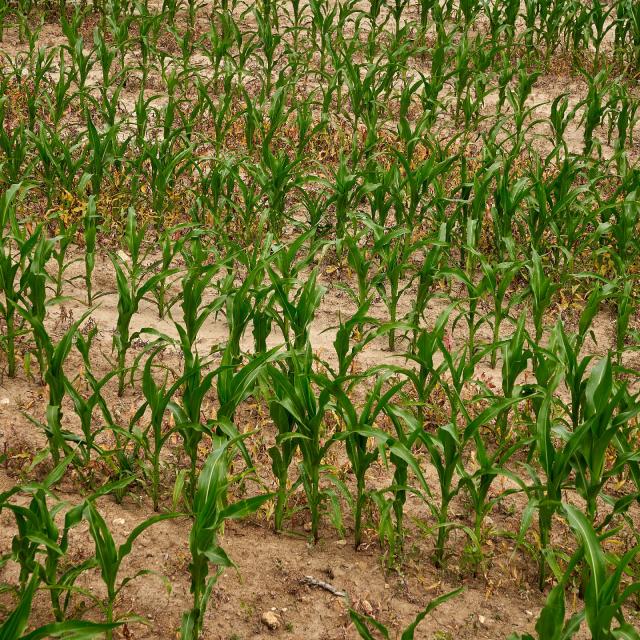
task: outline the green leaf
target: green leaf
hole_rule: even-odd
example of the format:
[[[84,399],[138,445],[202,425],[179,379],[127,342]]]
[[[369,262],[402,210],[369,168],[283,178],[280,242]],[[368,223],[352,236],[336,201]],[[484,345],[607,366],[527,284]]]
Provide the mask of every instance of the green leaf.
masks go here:
[[[369,630],[367,624],[367,623],[373,625],[377,630],[381,632],[386,640],[390,638],[389,633],[385,626],[380,623],[370,616],[362,617],[357,612],[350,608],[349,614],[353,623],[361,637],[365,640],[376,640]]]
[[[424,610],[415,618],[414,622],[410,624],[402,634],[401,640],[413,640],[416,628],[425,617],[432,611],[445,602],[457,596],[464,588],[461,587],[452,591],[432,599]]]
[[[134,528],[125,541],[118,549],[118,562],[120,562],[124,557],[130,553],[134,541],[149,527],[158,522],[178,517],[182,514],[176,513],[165,513],[152,516]]]
[[[222,567],[231,567],[235,566],[232,560],[228,556],[222,547],[218,546],[214,546],[206,550],[201,550],[204,556],[213,564]]]
[[[223,520],[230,519],[237,519],[245,517],[257,511],[265,502],[274,497],[274,494],[270,493],[236,501],[221,511],[220,516]]]
[[[601,600],[601,594],[604,588],[606,576],[606,559],[600,543],[592,525],[578,508],[569,504],[562,504],[570,525],[579,536],[583,545],[585,558],[591,570],[591,575],[585,595],[585,600],[587,611],[587,619],[589,623],[597,613]]]
[[[38,569],[33,574],[20,600],[19,604],[0,627],[0,637],[3,640],[17,640],[28,624],[34,594],[40,581]]]
[[[123,624],[123,622],[107,623],[97,623],[86,621],[78,621],[70,620],[68,621],[52,623],[41,627],[21,637],[21,640],[37,640],[54,637],[62,637],[66,640],[86,640],[98,636]]]
[[[550,592],[545,605],[541,612],[535,627],[540,639],[551,640],[559,640],[562,636],[562,630],[564,623],[565,614],[564,591],[564,584],[558,584]]]
[[[617,628],[612,631],[612,636],[617,640],[640,640],[640,633],[631,625],[627,623],[623,623]]]

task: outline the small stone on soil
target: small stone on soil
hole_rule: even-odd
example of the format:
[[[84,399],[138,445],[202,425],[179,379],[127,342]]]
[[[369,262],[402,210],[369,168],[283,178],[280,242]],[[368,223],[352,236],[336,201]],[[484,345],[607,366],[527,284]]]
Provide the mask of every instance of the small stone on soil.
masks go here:
[[[276,614],[271,611],[267,611],[262,614],[261,618],[261,622],[271,630],[275,630],[279,628],[280,622]]]

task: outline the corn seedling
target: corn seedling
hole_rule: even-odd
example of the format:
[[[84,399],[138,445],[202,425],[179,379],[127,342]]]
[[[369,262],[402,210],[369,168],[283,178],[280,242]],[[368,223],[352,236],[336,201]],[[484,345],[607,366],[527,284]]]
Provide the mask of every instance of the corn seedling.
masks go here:
[[[351,608],[350,611],[350,617],[356,628],[360,637],[366,640],[374,640],[374,636],[369,629],[374,629],[381,634],[387,640],[391,638],[389,630],[381,623],[369,616],[363,617]],[[429,613],[448,600],[457,596],[463,590],[460,588],[432,599],[424,610],[419,613],[411,624],[402,631],[401,640],[413,640],[418,626]]]
[[[228,504],[226,498],[230,481],[228,463],[229,451],[239,440],[233,440],[214,438],[213,447],[198,477],[197,486],[193,503],[193,520],[189,537],[189,546],[191,557],[189,567],[193,605],[192,609],[184,614],[180,633],[183,640],[197,640],[201,634],[205,613],[212,589],[224,569],[234,565],[219,543],[219,535],[227,519],[241,518],[254,512],[271,497],[267,494],[245,499]],[[210,565],[216,566],[215,572],[210,576]]]

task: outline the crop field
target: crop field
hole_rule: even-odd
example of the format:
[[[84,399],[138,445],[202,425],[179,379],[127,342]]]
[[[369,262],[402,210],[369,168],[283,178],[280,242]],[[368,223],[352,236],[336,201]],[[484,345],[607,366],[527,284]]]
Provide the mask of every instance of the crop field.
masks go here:
[[[640,640],[640,1],[623,0],[0,0],[0,640],[55,638],[81,639],[528,640]]]

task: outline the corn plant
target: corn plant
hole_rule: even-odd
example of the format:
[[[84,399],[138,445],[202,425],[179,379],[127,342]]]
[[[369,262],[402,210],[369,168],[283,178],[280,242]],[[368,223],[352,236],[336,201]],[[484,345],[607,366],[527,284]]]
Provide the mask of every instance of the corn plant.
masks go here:
[[[16,486],[13,490],[3,494],[3,501],[1,507],[12,512],[16,521],[17,532],[12,541],[11,556],[20,565],[19,584],[21,593],[29,590],[29,579],[36,576],[39,581],[44,579],[51,588],[51,599],[56,620],[61,620],[64,613],[60,605],[60,586],[65,584],[64,576],[59,581],[57,576],[59,562],[66,552],[67,544],[67,527],[61,542],[58,527],[55,522],[55,516],[66,506],[61,502],[56,502],[52,506],[47,502],[52,495],[52,487],[63,475],[65,470],[72,461],[72,456],[68,456],[53,469],[42,482],[23,486]],[[9,498],[20,492],[33,496],[27,507],[9,502]],[[40,564],[39,555],[44,555],[45,562]],[[68,582],[70,587],[74,581]]]
[[[251,321],[256,310],[256,299],[261,297],[263,289],[262,281],[265,275],[265,264],[258,258],[255,264],[247,265],[248,272],[241,286],[236,286],[236,272],[229,263],[227,267],[227,274],[223,282],[220,286],[223,296],[223,301],[225,308],[228,327],[228,339],[226,348],[233,363],[239,362],[241,354],[241,340]]]
[[[379,632],[387,640],[391,638],[389,629],[381,623],[370,616],[363,617],[351,608],[349,612],[352,621],[361,638],[365,640],[375,640],[371,632],[372,628]],[[463,588],[459,588],[450,592],[437,597],[431,600],[425,609],[420,612],[411,624],[402,631],[401,640],[413,640],[418,626],[426,616],[443,603],[459,595]]]
[[[161,257],[157,262],[155,267],[160,274],[165,274],[151,290],[151,293],[155,299],[157,305],[159,318],[164,319],[169,309],[172,305],[172,301],[168,297],[172,282],[170,282],[168,276],[172,269],[172,265],[176,257],[180,252],[183,244],[187,241],[188,236],[174,237],[180,233],[181,228],[170,228],[163,231],[160,241],[161,251]]]
[[[103,387],[116,375],[115,371],[109,372],[100,379],[96,379],[85,363],[84,377],[89,388],[89,393],[85,396],[79,391],[74,383],[66,377],[64,381],[66,393],[73,404],[74,412],[78,416],[83,436],[82,440],[78,443],[79,455],[84,465],[89,465],[93,451],[100,456],[104,455],[103,449],[96,444],[96,439],[103,429],[95,429],[95,419],[94,414],[97,407],[104,413],[106,409],[106,404],[102,393]],[[87,348],[91,345],[90,341]]]
[[[478,313],[478,305],[481,298],[486,294],[490,281],[484,278],[474,281],[475,268],[474,261],[470,259],[477,252],[471,247],[467,246],[466,250],[467,256],[467,271],[455,268],[442,270],[443,275],[449,275],[462,282],[467,292],[467,296],[464,307],[453,321],[452,330],[456,327],[457,323],[462,319],[466,320],[468,339],[468,347],[471,354],[476,350],[476,334],[486,320],[485,316],[477,317]]]
[[[210,316],[222,305],[222,300],[217,297],[207,304],[203,304],[203,295],[220,268],[219,263],[204,266],[201,261],[205,258],[200,241],[196,238],[191,244],[191,249],[194,260],[182,280],[182,300],[181,305],[183,313],[182,322],[174,321],[179,338],[184,362],[182,379],[182,407],[172,406],[172,411],[176,419],[178,431],[182,437],[185,450],[190,459],[189,491],[192,497],[196,487],[196,469],[198,446],[206,430],[201,423],[201,411],[202,403],[207,392],[211,388],[216,371],[202,375],[203,366],[201,357],[198,353],[196,343],[199,330]]]
[[[288,292],[282,279],[270,270],[270,274],[273,282],[274,292],[274,302],[279,303],[283,313],[275,315],[275,320],[279,324],[288,348],[298,350],[302,349],[308,344],[310,327],[326,289],[317,283],[317,270],[313,271],[296,293],[294,301],[288,299]],[[290,334],[293,333],[293,341]]]
[[[151,275],[144,264],[144,256],[142,252],[142,247],[146,232],[146,228],[138,226],[135,212],[131,207],[128,212],[125,240],[129,255],[125,258],[118,254],[109,254],[115,271],[118,293],[118,314],[116,330],[113,339],[113,345],[117,355],[118,377],[118,395],[123,396],[127,370],[126,365],[126,358],[132,339],[130,332],[131,321],[136,313],[141,302],[161,281],[169,276],[173,271],[164,271]]]
[[[31,612],[33,599],[40,582],[37,571],[32,577],[18,605],[0,626],[0,634],[8,640],[36,640],[60,637],[79,640],[103,636],[105,632],[109,633],[115,628],[121,625],[121,623],[100,623],[78,620],[68,620],[46,624],[28,633],[24,633],[29,624],[29,620]]]
[[[189,536],[191,591],[193,598],[193,607],[184,614],[180,633],[183,640],[197,640],[202,632],[204,617],[211,592],[218,578],[225,568],[235,566],[219,543],[219,536],[226,520],[244,517],[258,510],[271,496],[267,494],[247,498],[228,504],[226,498],[229,485],[233,480],[229,475],[229,449],[234,447],[240,439],[214,438],[212,449],[199,475],[193,505],[192,524]],[[217,568],[210,576],[211,564]]]
[[[513,302],[512,298],[506,298],[510,287],[517,275],[522,265],[518,262],[506,262],[495,265],[481,258],[481,267],[483,276],[487,283],[486,288],[489,291],[493,301],[492,338],[493,345],[497,345],[500,341],[500,331],[503,321],[509,319],[509,311]],[[495,368],[497,361],[497,350],[491,351],[491,366]]]
[[[588,436],[588,430],[583,429],[566,434],[564,438],[558,441],[553,436],[558,433],[558,425],[554,419],[552,411],[553,393],[561,380],[561,373],[556,369],[548,383],[545,394],[537,410],[535,426],[536,454],[543,476],[532,465],[526,464],[525,468],[533,483],[526,489],[529,495],[529,504],[523,517],[521,535],[525,533],[536,508],[538,513],[540,555],[539,556],[539,587],[543,589],[546,579],[546,561],[543,553],[549,548],[553,516],[560,509],[563,489],[569,485],[574,455],[579,450],[582,440]]]
[[[344,290],[359,308],[371,301],[378,285],[382,282],[383,276],[380,268],[377,264],[376,255],[377,243],[370,248],[361,244],[363,237],[365,244],[367,239],[364,230],[355,236],[349,233],[345,234],[340,245],[341,249],[346,249],[346,260],[357,279],[357,288],[350,284],[340,282],[335,285]]]
[[[171,385],[167,385],[168,372],[165,372],[165,377],[162,383],[157,384],[153,376],[153,370],[154,362],[162,347],[158,347],[147,357],[142,374],[142,388],[145,400],[131,420],[131,431],[137,444],[144,452],[150,466],[148,473],[150,480],[150,492],[154,511],[158,511],[160,495],[160,464],[162,449],[175,429],[166,429],[164,425],[166,415],[177,391],[182,385],[184,381],[181,377]],[[148,408],[150,412],[149,426],[141,429],[138,424],[142,419]]]
[[[626,622],[622,608],[624,604],[640,587],[637,582],[621,589],[622,578],[629,564],[640,550],[637,546],[629,550],[620,558],[616,559],[615,570],[610,572],[607,566],[607,557],[603,550],[599,539],[585,515],[572,505],[564,504],[563,508],[569,523],[581,543],[583,555],[589,570],[589,578],[584,595],[585,605],[585,619],[593,640],[605,640],[609,638],[637,637],[637,630],[630,624]]]
[[[422,432],[419,437],[425,445],[429,454],[429,458],[436,470],[438,477],[440,493],[440,500],[439,504],[430,505],[436,519],[436,526],[438,530],[434,558],[437,566],[443,566],[445,558],[446,544],[452,526],[449,517],[449,506],[452,500],[459,492],[464,484],[464,480],[455,481],[454,475],[457,469],[463,465],[462,457],[465,446],[476,434],[478,430],[492,420],[509,406],[519,401],[519,398],[494,398],[489,407],[482,412],[474,419],[470,418],[463,404],[457,400],[468,421],[463,432],[459,433],[455,423],[450,423],[438,428],[434,434]],[[481,508],[480,517],[486,509],[483,502],[477,504]]]
[[[320,512],[323,496],[320,485],[323,458],[334,442],[333,436],[322,439],[324,418],[330,398],[330,392],[327,386],[323,387],[318,397],[311,382],[317,377],[312,370],[313,358],[308,345],[300,354],[293,352],[288,355],[293,375],[291,380],[274,366],[269,369],[269,375],[273,388],[273,401],[283,408],[291,418],[291,422],[296,427],[291,436],[297,440],[302,455],[301,470],[301,477],[311,515],[311,533],[315,542],[319,539]]]
[[[5,347],[7,357],[8,375],[12,379],[16,374],[16,361],[15,344],[17,331],[16,322],[16,312],[17,306],[21,299],[22,287],[19,277],[20,271],[25,268],[38,240],[38,234],[28,235],[25,229],[18,225],[13,208],[13,203],[20,189],[20,185],[13,185],[3,195],[0,205],[0,225],[3,231],[1,238],[0,251],[0,284],[4,298],[4,303],[0,304],[0,310],[6,326]]]
[[[442,223],[438,229],[438,233],[422,242],[416,249],[424,249],[425,255],[420,267],[411,279],[416,282],[417,290],[414,302],[408,319],[410,324],[414,327],[414,341],[416,340],[424,314],[430,301],[435,296],[434,287],[440,275],[445,251],[448,246],[447,239],[447,223]]]
[[[575,431],[587,430],[588,435],[581,440],[581,445],[575,454],[573,464],[576,471],[576,489],[586,502],[586,517],[593,523],[596,516],[598,498],[603,497],[605,484],[609,478],[619,475],[626,466],[630,454],[624,451],[617,451],[613,462],[607,458],[612,452],[606,453],[612,445],[617,445],[620,432],[626,428],[627,422],[640,412],[640,405],[634,402],[629,402],[626,385],[614,383],[611,359],[607,357],[599,361],[593,368],[585,385],[581,415],[583,422],[575,427]]]
[[[375,243],[374,252],[380,259],[380,270],[384,277],[378,279],[377,288],[388,311],[389,321],[391,325],[388,332],[388,347],[390,351],[395,351],[396,335],[396,329],[393,325],[398,321],[398,306],[401,298],[408,285],[403,284],[403,277],[406,271],[409,256],[412,252],[410,246],[409,233],[408,229],[401,227],[392,230],[386,229],[366,219],[365,224],[372,230]]]
[[[46,265],[54,250],[56,239],[46,237],[42,225],[35,230],[36,240],[33,246],[33,251],[29,254],[29,259],[22,272],[20,282],[21,300],[22,305],[17,308],[21,315],[28,314],[30,323],[34,328],[34,322],[43,327],[43,331],[34,330],[33,335],[41,380],[44,382],[44,377],[46,365],[45,356],[49,337],[44,330],[44,323],[47,312],[47,284],[49,277]]]
[[[163,520],[176,517],[176,514],[170,513],[158,514],[146,519],[134,528],[123,543],[117,546],[105,521],[92,501],[88,501],[83,505],[82,514],[89,526],[89,532],[95,545],[95,556],[100,573],[106,589],[106,597],[103,603],[107,624],[114,623],[114,608],[118,594],[130,582],[138,577],[153,573],[149,570],[144,569],[131,576],[118,580],[118,576],[122,562],[131,552],[135,541],[144,531],[154,524]],[[113,633],[109,630],[106,634],[107,638],[111,638]]]
[[[339,242],[344,236],[348,219],[348,215],[353,203],[357,201],[359,189],[358,184],[358,176],[354,173],[350,172],[346,156],[341,156],[338,168],[333,175],[331,181],[327,181],[327,186],[334,191],[327,205],[335,205],[336,229],[336,238],[338,241],[338,252],[341,251]]]
[[[216,372],[216,388],[219,404],[217,419],[220,424],[225,423],[230,430],[234,433],[233,423],[238,406],[250,396],[255,390],[258,378],[263,372],[264,368],[274,361],[283,358],[284,354],[280,353],[280,345],[265,352],[254,356],[240,367],[233,353],[233,349],[228,347],[224,350],[220,366]],[[242,442],[238,446],[242,449]]]
[[[277,429],[276,441],[274,445],[267,450],[271,460],[272,471],[277,481],[276,502],[274,510],[274,529],[278,532],[282,530],[289,492],[289,469],[297,449],[298,444],[294,437],[295,429],[295,421],[291,414],[280,404],[272,399],[269,404],[270,417]]]
[[[525,348],[526,335],[525,323],[526,317],[523,313],[518,320],[515,330],[509,339],[503,342],[501,347],[502,357],[501,371],[502,375],[502,391],[505,398],[519,396],[523,389],[516,384],[520,375],[527,369],[528,363],[532,356],[531,350]],[[500,436],[503,440],[508,438],[509,434],[508,422],[509,412],[508,408],[498,416],[497,422],[500,430]]]
[[[29,157],[30,146],[28,135],[28,129],[25,123],[19,123],[12,130],[4,126],[0,127],[0,147],[4,156],[4,160],[1,165],[3,170],[5,184],[16,184],[27,178],[31,177],[35,164],[35,160]],[[0,102],[0,123],[4,118],[4,105]]]
[[[79,327],[88,315],[89,310],[69,328],[56,344],[47,331],[41,319],[19,307],[18,311],[31,326],[34,333],[38,340],[43,352],[43,378],[48,387],[49,395],[46,411],[46,420],[45,424],[35,422],[42,427],[47,438],[49,451],[55,464],[59,463],[61,454],[68,455],[72,451],[69,443],[78,441],[78,436],[68,431],[64,430],[62,422],[62,403],[68,386],[64,370],[64,365],[73,345],[73,340]]]
[[[55,193],[60,189],[73,193],[76,187],[77,176],[81,174],[85,161],[82,137],[77,136],[75,142],[64,138],[44,124],[36,134],[30,131],[30,137],[38,153],[42,175],[41,186],[47,197],[47,209],[50,209],[53,203]]]
[[[334,399],[330,405],[344,424],[345,431],[343,435],[350,464],[356,479],[356,493],[354,497],[355,510],[354,515],[354,545],[356,549],[360,546],[362,539],[363,515],[367,499],[366,484],[366,473],[379,455],[378,447],[371,447],[369,440],[374,428],[376,419],[385,409],[404,384],[404,379],[383,390],[389,374],[379,376],[365,400],[364,405],[359,412],[349,397],[337,384],[332,385],[331,392]]]
[[[432,493],[422,472],[420,464],[412,452],[414,445],[418,442],[423,425],[410,411],[394,403],[389,403],[384,409],[386,416],[390,419],[395,431],[394,437],[390,437],[386,432],[370,430],[364,434],[375,438],[383,457],[388,453],[388,458],[394,468],[392,484],[381,491],[371,493],[371,498],[379,510],[378,533],[381,543],[386,541],[389,546],[389,565],[398,559],[403,548],[404,524],[404,507],[408,493],[413,493],[426,500],[431,499]],[[419,488],[413,488],[409,481],[409,469],[419,482]]]
[[[602,123],[605,113],[605,105],[603,102],[603,97],[608,90],[605,84],[608,79],[608,73],[606,69],[602,69],[596,76],[587,75],[589,88],[588,95],[583,104],[586,106],[583,117],[584,129],[584,148],[583,152],[586,156],[591,152],[597,141],[593,139],[596,128]]]
[[[34,482],[16,487],[0,496],[0,508],[6,508],[13,512],[18,530],[12,541],[12,556],[20,565],[21,603],[32,596],[31,590],[42,584],[49,592],[52,609],[56,622],[41,628],[33,637],[48,637],[48,631],[55,637],[65,629],[66,618],[72,595],[84,591],[76,585],[78,578],[98,565],[94,555],[79,563],[66,566],[65,560],[69,553],[70,531],[82,521],[83,504],[67,509],[64,515],[62,532],[56,522],[56,516],[68,506],[54,496],[52,488],[62,477],[74,457],[70,454],[54,468],[40,484]],[[130,482],[129,478],[103,486],[87,500],[92,500]],[[27,507],[9,502],[10,497],[20,493],[33,496]],[[106,631],[116,625],[96,625],[94,629]],[[92,623],[87,623],[86,632],[92,631]],[[96,600],[91,594],[85,593],[90,599]],[[81,622],[78,631],[82,629]]]
[[[560,285],[552,281],[551,277],[545,272],[541,257],[534,248],[531,250],[531,262],[526,265],[529,273],[529,287],[532,298],[532,304],[533,320],[535,328],[535,340],[538,344],[542,337],[544,326],[544,316],[553,299],[554,294]]]
[[[149,162],[151,169],[149,177],[152,194],[152,206],[159,223],[163,222],[168,206],[169,197],[176,187],[178,179],[182,175],[187,172],[193,161],[193,145],[183,147],[179,139],[181,130],[173,127],[172,117],[168,108],[165,113],[164,130],[165,134],[161,142],[146,142],[143,148],[143,154],[141,160]]]

